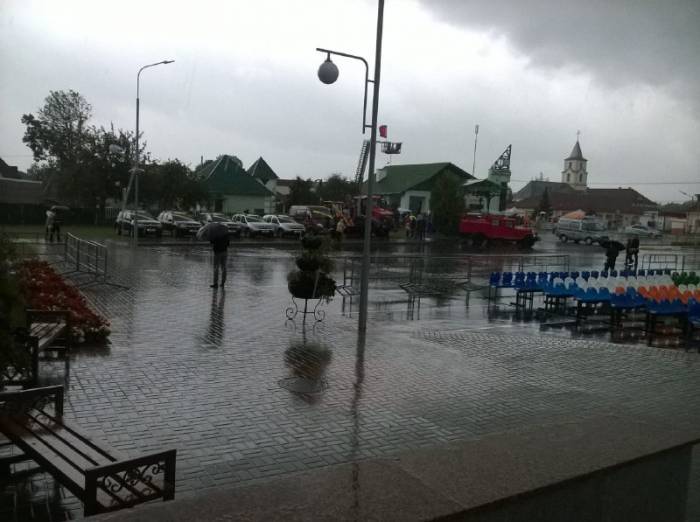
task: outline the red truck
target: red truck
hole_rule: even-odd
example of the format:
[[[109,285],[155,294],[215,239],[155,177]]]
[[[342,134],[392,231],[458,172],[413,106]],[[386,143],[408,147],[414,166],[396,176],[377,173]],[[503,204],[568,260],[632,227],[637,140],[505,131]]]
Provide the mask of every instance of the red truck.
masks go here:
[[[486,242],[499,242],[514,243],[523,248],[530,248],[538,239],[534,230],[519,217],[515,217],[493,214],[468,214],[462,217],[459,227],[460,235],[470,240],[475,245],[480,245]]]
[[[353,206],[349,206],[342,202],[323,201],[323,204],[329,207],[336,216],[343,215],[348,218],[346,226],[345,234],[351,236],[358,236],[362,237],[364,229],[367,199],[366,196],[354,196]],[[394,213],[388,206],[385,200],[379,195],[373,196],[372,219],[372,234],[378,237],[386,237],[394,226]]]

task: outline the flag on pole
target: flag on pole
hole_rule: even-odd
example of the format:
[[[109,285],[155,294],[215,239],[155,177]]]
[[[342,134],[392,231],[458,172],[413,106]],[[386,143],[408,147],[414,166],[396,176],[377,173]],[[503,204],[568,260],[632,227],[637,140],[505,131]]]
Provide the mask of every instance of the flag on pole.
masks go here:
[[[379,128],[379,133],[381,138],[387,138],[388,132],[387,125],[380,125]]]

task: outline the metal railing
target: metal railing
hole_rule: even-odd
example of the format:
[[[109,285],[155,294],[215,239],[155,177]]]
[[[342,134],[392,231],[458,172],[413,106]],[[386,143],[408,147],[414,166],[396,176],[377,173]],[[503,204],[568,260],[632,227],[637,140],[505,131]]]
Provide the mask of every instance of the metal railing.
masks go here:
[[[384,280],[390,287],[398,282],[419,282],[427,279],[438,279],[458,281],[462,284],[468,283],[475,279],[487,279],[492,271],[528,272],[553,271],[568,271],[570,266],[569,255],[462,255],[434,256],[423,254],[405,254],[389,255],[371,255],[369,279],[375,286],[381,286],[380,282]],[[353,288],[357,286],[361,270],[361,256],[343,257],[343,288]]]
[[[108,250],[106,246],[98,242],[82,239],[69,233],[65,235],[63,261],[69,268],[68,272],[64,272],[63,275],[72,275],[89,276],[88,280],[78,283],[78,287],[93,284],[104,284],[118,287],[127,288],[125,286],[108,281],[108,270],[109,266],[108,257]]]
[[[689,254],[646,254],[642,255],[638,268],[648,270],[670,270],[679,272],[688,271],[696,271],[700,270],[700,254],[696,252]]]

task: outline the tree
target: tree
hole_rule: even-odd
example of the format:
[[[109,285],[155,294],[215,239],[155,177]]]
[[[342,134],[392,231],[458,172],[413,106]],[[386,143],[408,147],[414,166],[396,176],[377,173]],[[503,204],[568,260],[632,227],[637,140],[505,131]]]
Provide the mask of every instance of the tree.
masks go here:
[[[109,128],[90,126],[91,106],[78,92],[71,91],[51,91],[36,116],[32,114],[24,114],[21,121],[26,125],[23,140],[33,152],[35,163],[30,170],[31,176],[49,184],[51,192],[56,193],[61,200],[72,205],[87,208],[99,207],[100,211],[95,216],[96,221],[103,216],[107,198],[121,198],[121,189],[128,182],[133,133]]]
[[[319,195],[313,191],[313,183],[311,179],[304,180],[300,177],[298,175],[290,187],[290,193],[288,197],[288,205],[300,205],[319,204]]]
[[[356,184],[341,175],[342,174],[335,173],[321,183],[319,187],[319,191],[320,199],[326,201],[338,201],[342,202],[351,201],[354,196],[358,195],[358,188]]]
[[[45,100],[44,105],[38,112],[36,117],[32,114],[24,114],[21,120],[27,127],[22,141],[29,146],[33,153],[35,161],[55,161],[61,169],[77,163],[79,155],[85,144],[89,131],[87,123],[91,116],[92,107],[78,92],[70,91],[50,91],[49,95]]]
[[[447,173],[439,178],[435,184],[431,193],[430,204],[433,224],[437,232],[443,235],[450,236],[457,235],[458,231],[460,218],[464,211],[464,198],[461,179],[457,176],[451,173]]]
[[[80,183],[82,189],[79,193],[82,205],[96,205],[99,209],[95,218],[96,222],[103,217],[107,199],[111,198],[121,200],[121,189],[127,186],[130,175],[131,161],[131,148],[134,136],[132,132],[120,130],[116,131],[111,125],[109,129],[90,127],[86,147],[80,159],[81,171]]]
[[[208,195],[198,174],[192,172],[190,168],[178,160],[170,160],[163,163],[152,162],[146,165],[143,173],[140,178],[141,198],[145,206],[154,206],[160,209],[182,209],[186,210],[193,207],[198,203],[206,203]]]

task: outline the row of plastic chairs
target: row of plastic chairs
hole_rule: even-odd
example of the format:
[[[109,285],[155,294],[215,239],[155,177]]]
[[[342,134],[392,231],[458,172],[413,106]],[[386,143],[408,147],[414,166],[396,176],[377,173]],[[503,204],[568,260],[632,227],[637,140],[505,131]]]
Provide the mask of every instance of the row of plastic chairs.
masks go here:
[[[647,311],[651,314],[661,315],[668,314],[687,314],[687,318],[690,324],[696,327],[700,325],[700,298],[692,297],[685,304],[682,300],[676,299],[671,300],[665,299],[658,301],[654,301],[648,300],[646,305]]]
[[[531,286],[535,280],[540,286],[546,281],[554,284],[556,279],[565,280],[569,279],[576,280],[579,286],[586,286],[581,282],[598,281],[607,281],[612,278],[628,280],[632,279],[650,284],[673,284],[670,270],[640,270],[636,272],[623,270],[619,272],[614,270],[609,272],[588,271],[556,272],[492,272],[489,279],[489,286],[502,288],[523,286],[527,283]]]

